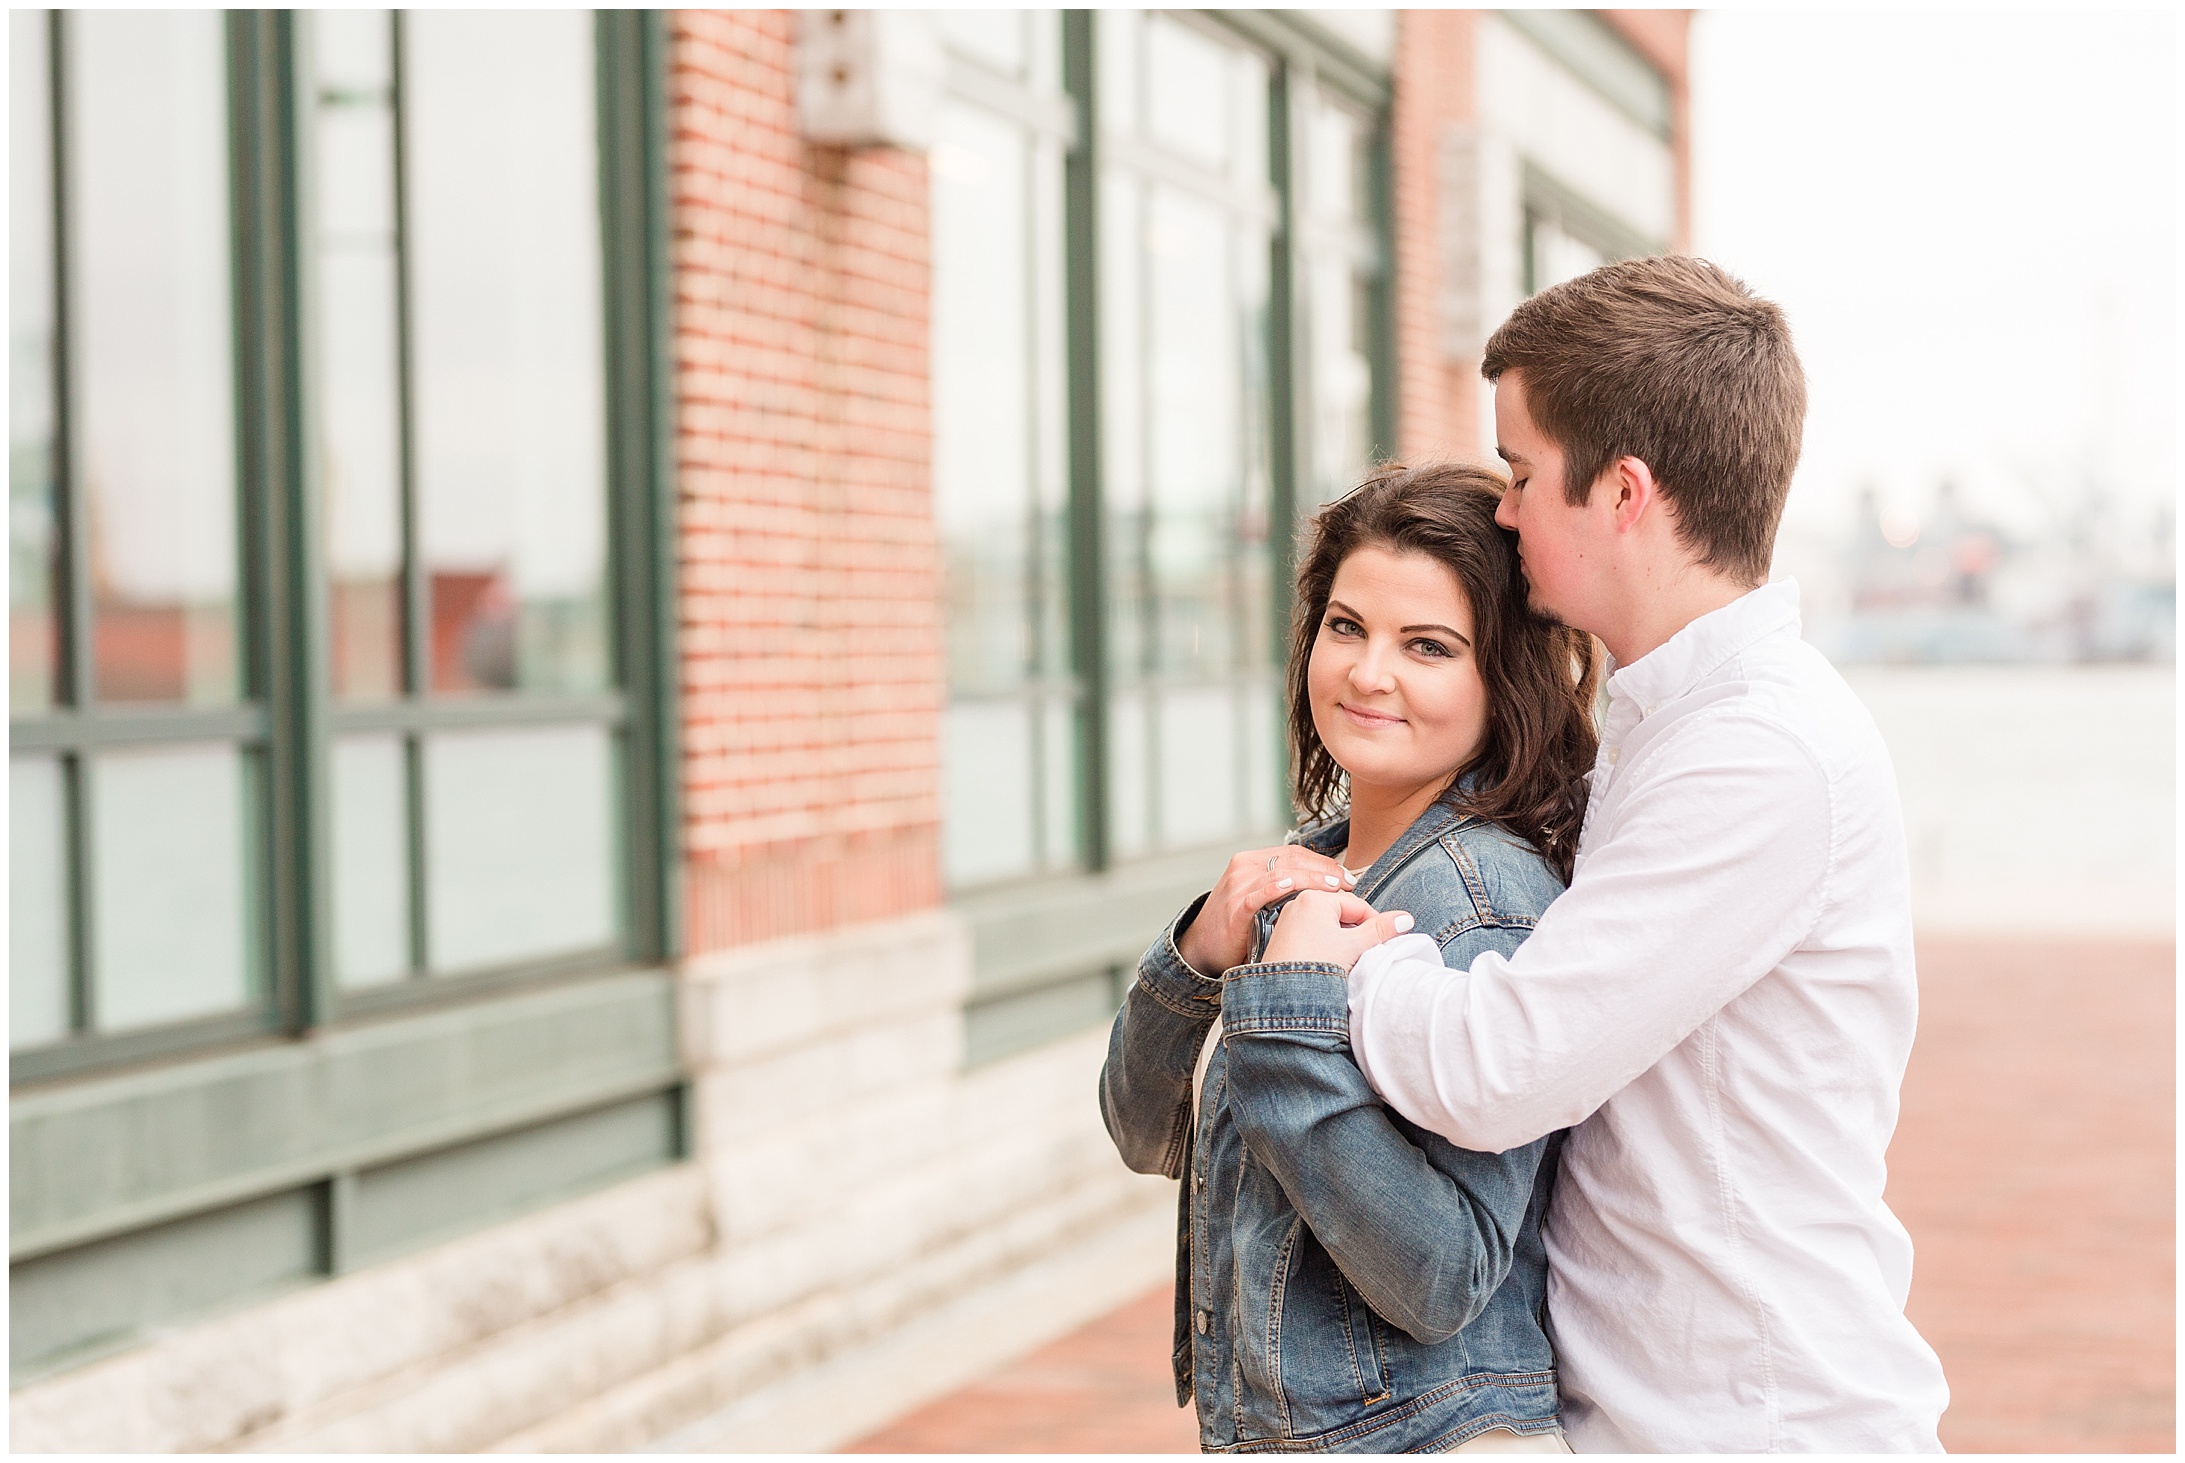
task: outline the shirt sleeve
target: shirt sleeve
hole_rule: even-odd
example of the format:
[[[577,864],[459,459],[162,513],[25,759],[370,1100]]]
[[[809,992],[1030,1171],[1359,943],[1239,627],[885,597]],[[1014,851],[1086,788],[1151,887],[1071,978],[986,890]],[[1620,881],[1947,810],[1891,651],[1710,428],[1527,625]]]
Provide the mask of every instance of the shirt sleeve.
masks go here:
[[[1483,953],[1464,971],[1445,970],[1430,940],[1409,934],[1367,953],[1350,973],[1349,1000],[1353,1052],[1373,1089],[1405,1118],[1468,1149],[1504,1152],[1580,1122],[1783,960],[1809,934],[1825,901],[1833,848],[1829,781],[1808,748],[1787,729],[1750,712],[1702,712],[1652,757],[1631,769],[1598,814],[1607,819],[1566,892],[1543,913],[1532,937],[1513,954]]]
[[[1246,1146],[1275,1179],[1335,1263],[1374,1311],[1426,1345],[1446,1340],[1471,1323],[1506,1280],[1549,1144],[1543,1141],[1500,1154],[1470,1152],[1398,1122],[1370,1091],[1349,1053],[1344,975],[1336,965],[1280,964],[1239,968],[1225,982],[1223,1018],[1230,1108]],[[1481,927],[1461,938],[1448,954],[1460,961],[1479,948],[1513,949],[1528,933],[1517,927]]]

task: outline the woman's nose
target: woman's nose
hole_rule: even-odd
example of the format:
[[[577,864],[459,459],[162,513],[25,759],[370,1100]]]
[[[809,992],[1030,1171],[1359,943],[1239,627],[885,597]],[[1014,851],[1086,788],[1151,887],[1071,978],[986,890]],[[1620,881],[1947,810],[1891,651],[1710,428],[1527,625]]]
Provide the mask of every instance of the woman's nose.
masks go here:
[[[1350,677],[1354,685],[1361,691],[1382,691],[1391,688],[1392,678],[1388,670],[1388,658],[1379,647],[1368,645],[1362,649],[1351,667]]]

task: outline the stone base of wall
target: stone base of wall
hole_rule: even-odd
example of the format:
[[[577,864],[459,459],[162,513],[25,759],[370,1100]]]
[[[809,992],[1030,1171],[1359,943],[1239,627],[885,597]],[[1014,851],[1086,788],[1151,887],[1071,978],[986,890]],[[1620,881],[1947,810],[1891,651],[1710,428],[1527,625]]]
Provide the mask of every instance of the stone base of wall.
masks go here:
[[[695,1085],[694,1161],[398,1261],[275,1298],[116,1357],[24,1388],[11,1401],[11,1446],[20,1451],[616,1451],[650,1447],[791,1450],[831,1447],[1158,1282],[1171,1266],[1174,1186],[1124,1171],[1104,1134],[1093,1094],[1105,1033],[1087,1032],[970,1073],[962,1071],[962,1003],[969,984],[969,946],[954,916],[940,911],[827,936],[785,940],[692,961],[684,973],[684,1042]]]

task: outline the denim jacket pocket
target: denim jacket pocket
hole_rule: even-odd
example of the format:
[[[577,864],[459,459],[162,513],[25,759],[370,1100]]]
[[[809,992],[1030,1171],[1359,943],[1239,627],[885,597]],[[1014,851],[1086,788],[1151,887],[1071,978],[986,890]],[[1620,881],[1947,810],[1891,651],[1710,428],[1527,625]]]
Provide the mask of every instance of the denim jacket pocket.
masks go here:
[[[1390,1336],[1385,1323],[1371,1310],[1303,1220],[1286,1202],[1271,1207],[1284,1221],[1261,1232],[1257,1246],[1239,1245],[1241,1332],[1235,1358],[1244,1384],[1236,1389],[1238,1438],[1303,1439],[1351,1424],[1391,1397]],[[1248,1158],[1246,1187],[1278,1188],[1266,1170]]]

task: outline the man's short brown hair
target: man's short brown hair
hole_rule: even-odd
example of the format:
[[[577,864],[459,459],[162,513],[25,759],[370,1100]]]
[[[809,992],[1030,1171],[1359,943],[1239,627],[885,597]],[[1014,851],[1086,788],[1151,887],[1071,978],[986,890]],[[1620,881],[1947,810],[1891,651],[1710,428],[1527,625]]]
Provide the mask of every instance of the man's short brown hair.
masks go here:
[[[1801,448],[1805,382],[1783,311],[1713,264],[1688,256],[1660,256],[1616,262],[1543,291],[1520,304],[1486,344],[1481,372],[1492,383],[1511,370],[1521,373],[1524,403],[1532,420],[1565,454],[1565,493],[1573,506],[1587,502],[1592,483],[1625,455],[1645,461],[1672,507],[1679,537],[1704,563],[1757,585],[1768,576],[1775,534]]]

